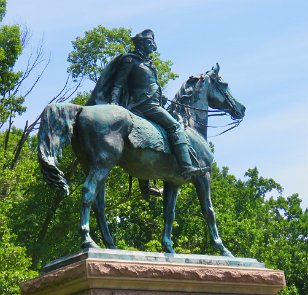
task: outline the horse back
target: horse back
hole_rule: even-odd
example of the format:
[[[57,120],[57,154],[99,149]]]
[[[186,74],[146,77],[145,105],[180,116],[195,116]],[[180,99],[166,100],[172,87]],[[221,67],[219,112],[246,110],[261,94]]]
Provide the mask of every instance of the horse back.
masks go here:
[[[84,106],[76,121],[74,128],[74,135],[72,141],[72,146],[77,157],[86,168],[96,166],[113,167],[118,161],[122,154],[125,142],[132,128],[132,124],[130,118],[129,111],[121,107],[107,104],[109,105]]]

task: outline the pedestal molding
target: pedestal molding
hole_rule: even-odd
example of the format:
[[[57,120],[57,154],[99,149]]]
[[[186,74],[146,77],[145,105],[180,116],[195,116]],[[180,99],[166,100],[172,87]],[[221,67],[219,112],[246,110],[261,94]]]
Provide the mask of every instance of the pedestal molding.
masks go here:
[[[22,295],[48,295],[55,294],[59,295],[74,294],[88,289],[115,290],[140,290],[161,292],[165,291],[214,293],[223,294],[275,294],[285,286],[285,282],[284,275],[282,271],[260,268],[239,267],[185,264],[173,263],[146,262],[91,259],[87,259],[44,274],[38,278],[22,283]]]

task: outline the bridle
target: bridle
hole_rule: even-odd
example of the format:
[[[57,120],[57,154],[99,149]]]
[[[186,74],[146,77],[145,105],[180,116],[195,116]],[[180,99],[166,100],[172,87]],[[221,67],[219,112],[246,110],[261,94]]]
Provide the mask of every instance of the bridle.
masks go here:
[[[220,116],[228,114],[225,112],[220,111],[222,110],[211,110],[198,108],[194,107],[184,104],[177,102],[173,100],[167,99],[167,101],[171,103],[182,107],[187,108],[194,110],[210,113],[220,113],[218,114],[211,114],[208,116]]]
[[[183,108],[186,108],[194,110],[208,113],[208,117],[213,116],[230,116],[233,122],[223,125],[217,126],[207,125],[194,119],[185,112],[187,121],[188,120],[190,119],[194,122],[201,126],[208,128],[219,128],[228,127],[227,129],[221,132],[220,133],[209,137],[215,137],[223,134],[239,126],[243,119],[237,119],[233,117],[229,114],[226,112],[229,111],[235,108],[229,93],[225,92],[222,88],[219,82],[220,77],[216,74],[212,72],[213,73],[212,75],[208,74],[210,72],[206,72],[207,76],[210,78],[213,83],[211,86],[212,88],[216,87],[217,91],[218,90],[228,103],[230,105],[231,109],[227,109],[224,111],[214,109],[212,110],[197,108],[171,100],[166,100],[168,101],[172,104],[174,104]]]

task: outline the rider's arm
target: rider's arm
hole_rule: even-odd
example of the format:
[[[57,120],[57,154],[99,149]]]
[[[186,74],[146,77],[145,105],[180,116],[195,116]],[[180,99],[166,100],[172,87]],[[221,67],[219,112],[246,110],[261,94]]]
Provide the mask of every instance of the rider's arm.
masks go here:
[[[123,58],[123,59],[120,63],[119,67],[115,76],[115,78],[111,92],[111,101],[110,99],[111,104],[114,104],[119,105],[122,93],[124,87],[126,87],[128,82],[128,78],[133,67],[133,62],[132,57],[128,56]]]

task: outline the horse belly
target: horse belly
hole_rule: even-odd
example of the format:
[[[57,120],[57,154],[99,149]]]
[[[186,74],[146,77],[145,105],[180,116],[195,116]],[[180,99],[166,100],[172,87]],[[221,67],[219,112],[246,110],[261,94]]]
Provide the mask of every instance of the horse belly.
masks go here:
[[[119,163],[120,166],[124,169],[131,175],[140,179],[160,179],[169,182],[177,184],[181,184],[186,182],[180,175],[180,171],[175,158],[173,155],[148,149],[137,149],[126,145],[124,148],[123,154]]]

